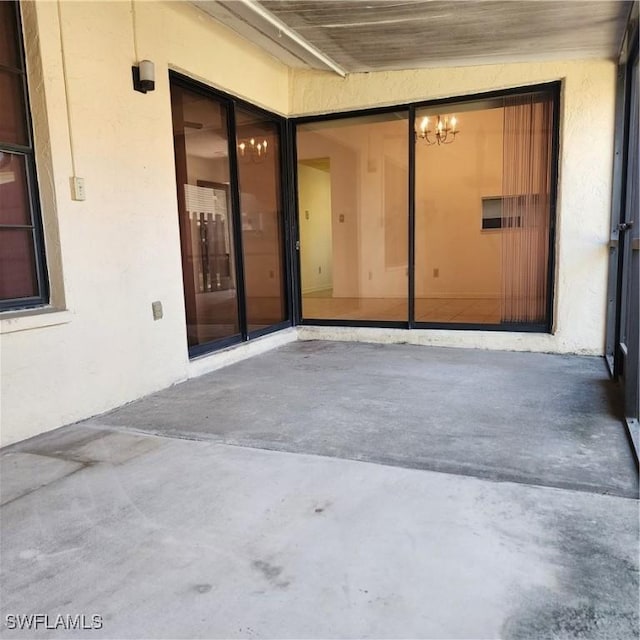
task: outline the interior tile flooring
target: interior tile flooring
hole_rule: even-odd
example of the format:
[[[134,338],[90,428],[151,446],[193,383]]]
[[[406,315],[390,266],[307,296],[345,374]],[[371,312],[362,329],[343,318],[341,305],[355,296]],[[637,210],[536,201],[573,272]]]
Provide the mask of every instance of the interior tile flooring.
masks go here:
[[[304,294],[302,302],[303,318],[307,320],[320,319],[355,320],[406,321],[408,314],[408,305],[406,299],[394,298],[359,298],[333,297],[331,290]],[[428,297],[430,298],[415,298],[415,320],[419,322],[499,324],[501,316],[500,300],[496,299],[463,297],[459,298],[448,298]]]

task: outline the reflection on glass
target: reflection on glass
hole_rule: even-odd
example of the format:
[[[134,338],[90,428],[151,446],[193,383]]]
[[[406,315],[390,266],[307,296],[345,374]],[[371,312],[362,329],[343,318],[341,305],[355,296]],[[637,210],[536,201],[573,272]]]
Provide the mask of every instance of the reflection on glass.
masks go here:
[[[19,46],[17,38],[16,19],[15,11],[17,3],[4,1],[0,3],[0,64],[7,67],[20,68],[21,62],[19,52]]]
[[[0,68],[0,142],[23,145],[28,145],[27,124],[25,116],[26,111],[24,101],[22,76]]]
[[[0,225],[31,225],[29,197],[28,199],[25,157],[5,151],[0,151]]]
[[[0,230],[0,299],[26,298],[38,295],[37,279],[35,269],[34,242],[32,229],[26,228],[10,229],[4,228]]]
[[[233,336],[240,332],[233,244],[233,233],[229,187],[230,175],[227,124],[227,112],[224,104],[173,84],[171,90],[173,125],[178,193],[178,201],[188,341],[190,347]]]
[[[236,108],[238,174],[242,231],[247,324],[250,332],[284,321],[287,315],[284,288],[284,276],[282,242],[282,197],[281,192],[279,131],[276,123],[244,109]]]
[[[407,287],[408,249],[408,159],[407,112],[394,113],[333,120],[299,125],[297,129],[297,157],[302,313],[304,319],[328,319],[390,321],[408,321]]]

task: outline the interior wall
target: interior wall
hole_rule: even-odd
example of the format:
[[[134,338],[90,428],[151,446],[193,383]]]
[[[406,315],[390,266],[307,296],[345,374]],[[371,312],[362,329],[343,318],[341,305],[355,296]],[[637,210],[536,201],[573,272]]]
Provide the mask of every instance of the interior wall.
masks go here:
[[[499,339],[502,346],[508,348],[603,355],[604,342],[613,143],[616,63],[608,60],[575,60],[351,74],[344,79],[330,73],[300,70],[293,71],[291,86],[291,114],[307,115],[451,97],[561,80],[559,181],[558,185],[553,335],[507,333]],[[456,332],[446,337],[449,345],[483,343],[485,339]]]
[[[298,160],[312,160],[318,158],[328,158],[331,201],[330,202],[331,228],[331,262],[333,295],[339,297],[350,297],[356,295],[359,290],[359,271],[352,266],[359,256],[358,236],[359,176],[357,154],[348,146],[342,142],[332,140],[315,132],[307,132],[303,135],[298,134],[297,138]],[[304,172],[306,178],[315,175]],[[299,209],[304,216],[304,208],[300,206]],[[309,261],[306,265],[314,265]]]
[[[482,198],[502,195],[503,108],[463,112],[457,115],[459,132],[452,144],[427,146],[419,139],[416,146],[416,297],[471,298],[498,298],[501,291],[501,238],[499,229],[482,230]],[[418,111],[417,122],[423,116]]]
[[[302,163],[298,164],[298,191],[300,218],[299,223],[299,234],[301,246],[301,285],[303,294],[332,289],[333,283],[333,252],[332,243],[331,182],[330,163],[327,161],[327,169],[322,169]]]
[[[298,159],[304,161],[319,157],[328,157],[330,162],[333,281],[333,297],[368,298],[406,296],[408,212],[407,205],[408,174],[407,129],[406,119],[395,119],[383,122],[377,120],[363,121],[330,129],[330,125],[314,131],[298,130],[297,141]],[[304,209],[301,199],[299,210],[304,217]],[[305,171],[305,181],[310,177]]]
[[[146,95],[132,90],[131,67],[134,61],[131,2],[60,2],[61,24],[56,2],[22,3],[43,217],[49,241],[46,246],[57,311],[2,314],[0,319],[1,411],[1,441],[3,445],[109,409],[184,379],[189,375],[181,267],[168,68],[179,70],[278,113],[287,113],[289,69],[187,3],[135,2],[139,56],[155,62],[156,89]],[[71,201],[69,179],[73,174],[66,106],[69,110],[76,174],[85,179],[86,202]],[[163,303],[164,318],[154,322],[150,303],[157,300]],[[67,86],[66,93],[61,56],[61,32],[64,40]]]

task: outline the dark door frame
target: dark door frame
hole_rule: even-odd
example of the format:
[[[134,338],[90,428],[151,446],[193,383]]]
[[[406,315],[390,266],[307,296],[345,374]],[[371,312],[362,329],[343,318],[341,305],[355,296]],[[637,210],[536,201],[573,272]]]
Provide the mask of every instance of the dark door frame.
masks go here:
[[[639,346],[637,273],[633,281],[633,256],[638,250],[638,211],[633,211],[629,201],[630,190],[633,186],[634,176],[629,176],[629,163],[635,161],[637,170],[638,140],[632,140],[632,129],[637,126],[638,113],[633,110],[631,102],[633,88],[637,93],[639,79],[632,74],[638,59],[638,1],[632,6],[619,60],[616,91],[616,127],[614,145],[613,181],[608,287],[605,356],[609,372],[614,379],[622,381],[621,387],[625,421],[637,464],[639,459],[640,437],[638,421],[638,400],[640,393],[638,386],[638,363],[640,359]],[[624,335],[625,323],[632,333],[629,337]],[[637,189],[639,176],[635,175]]]

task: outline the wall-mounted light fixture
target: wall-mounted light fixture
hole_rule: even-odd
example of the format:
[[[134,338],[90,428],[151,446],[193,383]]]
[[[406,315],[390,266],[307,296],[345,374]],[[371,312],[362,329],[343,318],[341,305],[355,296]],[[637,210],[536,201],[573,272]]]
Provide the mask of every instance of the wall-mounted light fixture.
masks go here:
[[[149,60],[141,60],[138,66],[132,66],[133,88],[137,91],[144,93],[155,90],[155,74],[154,63]]]

